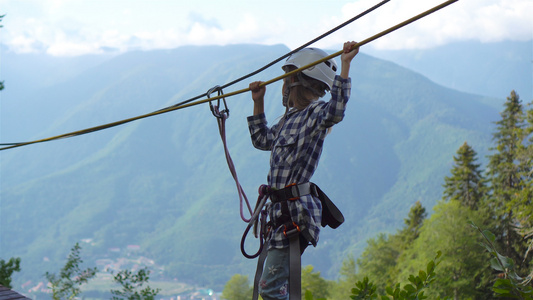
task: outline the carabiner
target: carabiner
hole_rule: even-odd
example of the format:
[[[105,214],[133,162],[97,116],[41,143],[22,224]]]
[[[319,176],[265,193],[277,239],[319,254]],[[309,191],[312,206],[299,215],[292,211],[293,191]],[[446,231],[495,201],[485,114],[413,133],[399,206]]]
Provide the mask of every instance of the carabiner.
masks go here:
[[[211,101],[209,101],[210,108],[213,115],[218,118],[224,118],[222,117],[228,118],[229,116],[229,109],[226,102],[225,97],[222,97],[217,99],[217,106],[213,105]],[[217,92],[219,97],[223,95],[222,87],[218,85],[217,85],[212,88],[208,90],[206,94],[208,98],[211,98],[211,93]],[[220,99],[222,98],[224,106],[224,109],[220,111],[219,109],[220,103]]]

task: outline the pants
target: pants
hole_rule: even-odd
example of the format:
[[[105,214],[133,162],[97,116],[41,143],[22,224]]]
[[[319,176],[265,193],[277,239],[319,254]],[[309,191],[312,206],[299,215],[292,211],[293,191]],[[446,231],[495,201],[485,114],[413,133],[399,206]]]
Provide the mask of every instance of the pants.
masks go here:
[[[279,249],[273,248],[268,251],[267,257],[259,285],[259,292],[263,300],[284,300],[288,299],[288,290],[289,268],[289,248]]]
[[[288,299],[289,291],[289,248],[278,249],[273,248],[268,251],[266,260],[262,275],[259,284],[258,290],[263,300],[284,300]],[[307,241],[300,235],[300,252],[302,255],[308,244]]]

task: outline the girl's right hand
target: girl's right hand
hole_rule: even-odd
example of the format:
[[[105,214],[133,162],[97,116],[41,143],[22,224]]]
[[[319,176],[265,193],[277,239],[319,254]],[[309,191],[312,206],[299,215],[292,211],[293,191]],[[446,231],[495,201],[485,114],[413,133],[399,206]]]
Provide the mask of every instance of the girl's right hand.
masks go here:
[[[266,87],[265,86],[261,86],[259,85],[263,83],[262,81],[257,81],[249,84],[249,89],[251,90],[252,94],[252,98],[254,102],[262,101],[264,100],[264,96],[266,91]]]

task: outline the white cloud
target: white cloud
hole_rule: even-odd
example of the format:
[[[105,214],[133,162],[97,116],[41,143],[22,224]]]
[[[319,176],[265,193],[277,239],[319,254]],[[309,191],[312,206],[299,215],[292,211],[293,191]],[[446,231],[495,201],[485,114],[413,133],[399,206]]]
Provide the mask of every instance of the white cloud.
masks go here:
[[[112,21],[100,20],[101,24],[87,24],[75,19],[75,16],[56,19],[51,19],[44,16],[40,18],[18,18],[6,26],[6,37],[2,42],[8,45],[14,52],[44,52],[58,56],[69,56],[103,52],[113,49],[121,52],[134,49],[165,49],[188,45],[226,44],[237,43],[262,43],[266,40],[273,40],[272,35],[259,26],[255,17],[250,14],[243,14],[228,24],[222,25],[218,19],[208,17],[192,12],[187,20],[188,23],[165,22],[161,27],[152,28],[139,22],[138,27],[130,20]],[[139,17],[128,11],[133,17]],[[59,1],[55,5],[59,5],[63,2]],[[121,27],[121,22],[127,26]]]
[[[46,52],[51,55],[56,56],[67,56],[79,54],[97,53],[101,52],[100,50],[100,46],[98,45],[85,42],[86,43],[78,43],[66,41],[58,41],[53,44],[49,46]]]
[[[12,39],[10,45],[13,50],[14,51],[20,53],[33,53],[42,51],[45,46],[34,39],[26,36],[21,35]]]
[[[343,5],[344,1],[323,3],[311,2],[303,8],[300,2],[272,1],[283,5],[283,9],[256,6],[251,2],[225,3],[203,0],[195,4],[178,2],[167,5],[157,2],[134,0],[125,8],[123,1],[40,0],[12,1],[0,0],[1,7],[7,10],[1,31],[2,42],[17,52],[45,51],[53,55],[75,55],[101,52],[110,49],[118,50],[171,48],[192,44],[200,45],[242,43],[277,44],[282,43],[294,48],[312,39],[376,4],[376,0],[361,0]],[[416,22],[372,42],[368,46],[383,49],[426,48],[462,40],[478,40],[484,42],[493,42],[505,40],[527,40],[532,38],[532,0],[460,0],[455,3]],[[439,4],[443,0],[393,0],[382,7],[319,42],[316,46],[331,49],[337,48],[346,40],[363,40]]]
[[[383,49],[427,48],[461,40],[478,40],[484,42],[496,42],[506,40],[528,40],[532,38],[532,28],[533,2],[521,0],[460,0],[403,28],[378,39],[371,43],[372,47]],[[429,0],[404,0],[402,1],[392,1],[386,4],[381,8],[356,22],[352,27],[361,40],[369,37],[442,3],[441,1]],[[373,0],[362,0],[346,5],[343,9],[343,18],[346,19],[372,5]],[[329,24],[340,21],[332,18]]]

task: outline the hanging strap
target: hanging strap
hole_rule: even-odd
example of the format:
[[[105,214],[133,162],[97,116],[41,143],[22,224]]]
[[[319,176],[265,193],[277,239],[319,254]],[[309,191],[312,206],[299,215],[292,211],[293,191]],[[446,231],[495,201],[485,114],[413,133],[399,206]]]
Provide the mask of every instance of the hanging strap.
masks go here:
[[[289,300],[301,300],[301,263],[300,240],[300,230],[298,226],[293,222],[294,227],[291,229],[284,232],[289,240]]]
[[[224,105],[224,109],[220,110],[221,99],[219,97],[215,106],[211,100],[209,103],[212,114],[216,117],[220,135],[222,140],[226,159],[229,169],[234,179],[239,197],[240,203],[240,212],[241,218],[244,222],[248,222],[251,220],[244,216],[244,204],[245,202],[251,216],[252,214],[252,209],[250,205],[247,197],[238,179],[237,173],[232,159],[227,146],[225,128],[225,122],[228,117],[229,119],[229,109],[226,102],[225,98],[221,97]],[[218,96],[222,96],[223,92],[221,87],[217,85],[209,90],[207,93],[207,97],[210,98],[210,94],[214,92],[218,92]]]
[[[253,295],[252,300],[258,300],[258,293],[259,295],[258,288],[264,267],[264,263],[266,259],[267,255],[268,252],[267,247],[263,247],[263,248],[259,256],[255,275],[253,289]]]

